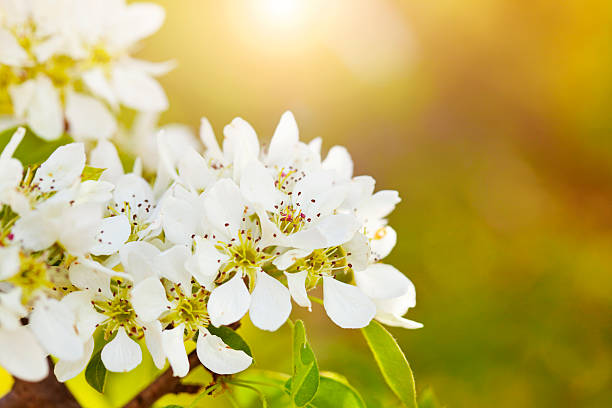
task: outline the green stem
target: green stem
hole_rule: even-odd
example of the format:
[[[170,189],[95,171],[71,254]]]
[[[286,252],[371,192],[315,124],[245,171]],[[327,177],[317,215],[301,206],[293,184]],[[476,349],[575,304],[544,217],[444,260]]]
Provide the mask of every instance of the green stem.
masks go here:
[[[262,408],[268,408],[268,405],[265,396],[262,391],[258,389],[251,385],[236,381],[226,381],[227,383],[240,387],[246,388],[251,390],[255,392],[259,397],[262,403]]]
[[[308,295],[308,298],[316,303],[321,304],[319,305],[324,305],[324,304],[323,300],[314,296]]]

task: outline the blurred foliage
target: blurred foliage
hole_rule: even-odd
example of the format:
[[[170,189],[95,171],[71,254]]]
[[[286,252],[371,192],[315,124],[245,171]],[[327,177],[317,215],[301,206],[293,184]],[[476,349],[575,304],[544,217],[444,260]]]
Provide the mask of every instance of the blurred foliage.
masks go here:
[[[417,332],[391,328],[414,370],[418,396],[432,386],[441,404],[448,407],[573,407],[596,408],[612,406],[612,119],[612,3],[607,0],[530,1],[498,0],[391,0],[342,2],[331,16],[318,1],[303,23],[284,24],[255,12],[264,1],[219,2],[196,0],[160,0],[168,15],[165,27],[142,48],[141,57],[155,60],[176,59],[179,68],[161,79],[170,96],[171,108],[163,117],[164,122],[184,122],[196,128],[202,115],[208,116],[217,133],[238,114],[252,123],[262,139],[268,139],[284,109],[294,110],[304,140],[323,135],[325,149],[337,143],[348,145],[359,173],[375,176],[378,188],[398,189],[404,200],[390,218],[399,235],[398,245],[386,261],[403,270],[416,284],[419,301],[408,317],[426,324]],[[312,313],[296,309],[292,317],[304,320],[321,369],[343,373],[372,408],[396,406],[359,332],[335,328],[317,304]],[[241,332],[257,356],[257,368],[290,372],[289,329],[285,326],[275,333],[260,332],[247,322]],[[109,376],[108,390],[134,394],[157,373],[149,357],[134,373]],[[118,406],[123,399],[113,394],[108,405],[79,378],[69,383],[88,407]],[[361,49],[350,66],[338,52],[345,40]],[[230,407],[223,394],[201,406]],[[376,61],[389,61],[395,65],[370,71]],[[384,50],[407,57],[399,60],[385,58]],[[400,22],[406,30],[386,33]],[[409,37],[409,42],[392,41],[398,35]]]

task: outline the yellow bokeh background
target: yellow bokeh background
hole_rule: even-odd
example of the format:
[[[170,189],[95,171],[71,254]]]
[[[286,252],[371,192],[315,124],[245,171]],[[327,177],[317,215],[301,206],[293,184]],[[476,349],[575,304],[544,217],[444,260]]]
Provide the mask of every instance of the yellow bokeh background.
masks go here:
[[[389,219],[399,235],[398,245],[387,260],[408,275],[417,287],[417,306],[407,316],[426,325],[419,331],[391,330],[405,351],[415,373],[418,391],[432,386],[441,402],[450,407],[612,407],[612,23],[612,2],[601,0],[529,0],[427,0],[240,0],[158,0],[167,9],[167,20],[161,31],[143,44],[138,56],[155,61],[174,59],[179,66],[161,79],[172,108],[162,116],[162,123],[181,122],[197,129],[200,117],[207,116],[220,138],[223,126],[239,115],[253,124],[261,139],[268,141],[282,112],[290,108],[296,116],[303,141],[322,136],[325,150],[335,144],[346,144],[355,162],[356,174],[370,174],[377,179],[377,189],[398,189],[403,200]],[[311,313],[300,311],[293,316],[303,318],[322,369],[343,373],[363,394],[369,407],[396,407],[358,331],[336,329],[318,305]],[[149,359],[138,372],[112,378],[107,399],[89,390],[80,377],[70,383],[86,407],[118,406],[147,382],[153,370]],[[269,334],[247,325],[241,331],[253,348],[258,367],[289,371],[290,348],[288,328]],[[204,401],[203,406],[229,406],[224,397]]]

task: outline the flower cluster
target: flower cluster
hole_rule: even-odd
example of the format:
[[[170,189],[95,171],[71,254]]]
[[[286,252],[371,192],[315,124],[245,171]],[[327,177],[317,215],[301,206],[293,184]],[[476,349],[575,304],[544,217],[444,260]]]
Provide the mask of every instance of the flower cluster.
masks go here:
[[[168,106],[165,94],[153,77],[169,70],[169,64],[156,64],[132,59],[128,53],[135,43],[159,29],[165,13],[156,5],[118,0],[0,0],[0,127],[23,125],[45,140],[56,139],[66,132],[76,142],[61,146],[41,165],[25,165],[13,157],[27,130],[18,128],[0,155],[0,365],[19,378],[33,382],[48,376],[47,355],[57,358],[54,370],[58,381],[65,381],[81,373],[97,352],[107,371],[126,372],[141,364],[143,344],[160,370],[169,362],[175,376],[185,376],[190,368],[186,349],[195,346],[201,364],[216,374],[234,374],[252,365],[251,355],[226,345],[218,328],[237,324],[247,314],[255,327],[274,332],[288,320],[294,303],[311,311],[313,300],[322,304],[331,321],[343,328],[363,328],[373,319],[389,325],[415,329],[422,325],[402,317],[415,303],[415,289],[409,279],[395,268],[381,262],[395,246],[396,234],[386,218],[400,200],[396,191],[376,191],[373,177],[353,175],[353,161],[345,148],[335,145],[323,159],[319,137],[307,143],[300,141],[298,127],[291,112],[283,114],[268,146],[262,145],[252,126],[238,117],[225,127],[223,142],[220,146],[207,119],[202,120],[199,142],[181,127],[167,128],[151,138],[156,126],[152,118]],[[141,155],[127,174],[116,147],[122,133]],[[128,109],[143,113],[122,130],[118,118]],[[322,286],[322,300],[310,292]]]
[[[0,0],[0,116],[5,114],[4,124],[26,123],[38,136],[48,140],[58,139],[68,128],[72,137],[78,140],[110,138],[118,129],[117,118],[122,107],[142,112],[156,112],[165,110],[168,104],[164,91],[153,78],[166,72],[173,66],[168,63],[152,63],[131,58],[128,53],[136,43],[158,30],[165,17],[164,10],[157,5],[146,3],[125,4],[125,0]]]
[[[87,157],[82,142],[59,147],[41,166],[24,168],[12,155],[26,130],[18,129],[0,158],[0,364],[16,376],[29,380],[42,379],[47,373],[46,354],[59,358],[54,371],[60,382],[73,377],[83,370],[94,352],[94,335],[104,337],[101,358],[108,371],[123,372],[137,367],[142,360],[141,338],[159,369],[169,362],[176,376],[185,376],[189,370],[185,342],[194,341],[199,359],[208,369],[219,374],[233,374],[249,367],[253,359],[244,352],[230,348],[213,332],[215,327],[237,323],[247,314],[255,327],[275,332],[289,317],[293,303],[311,310],[311,297],[308,292],[322,285],[324,309],[331,320],[342,328],[363,328],[374,318],[387,325],[416,328],[422,325],[402,317],[415,303],[415,290],[410,280],[392,266],[379,262],[395,247],[396,235],[385,219],[399,201],[397,191],[374,191],[374,179],[368,176],[353,177],[352,160],[344,147],[334,146],[322,160],[320,139],[301,143],[293,114],[284,113],[267,149],[261,147],[254,129],[239,117],[225,127],[222,147],[218,144],[209,123],[203,119],[200,135],[206,149],[201,153],[189,145],[180,146],[161,131],[157,137],[159,164],[152,184],[142,177],[138,159],[132,172],[125,173],[114,144],[102,139]]]

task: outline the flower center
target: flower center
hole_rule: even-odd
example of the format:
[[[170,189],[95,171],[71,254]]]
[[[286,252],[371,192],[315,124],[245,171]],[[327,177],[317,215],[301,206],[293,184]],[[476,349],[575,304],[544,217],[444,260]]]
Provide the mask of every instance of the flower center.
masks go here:
[[[51,289],[55,287],[54,283],[50,280],[47,272],[48,268],[46,264],[43,260],[31,256],[20,254],[20,271],[7,281],[22,289],[22,303],[25,305],[31,300],[35,292],[42,289]]]
[[[144,330],[136,321],[137,317],[136,313],[129,300],[129,292],[131,288],[131,284],[126,284],[116,279],[111,285],[111,289],[113,293],[113,298],[95,301],[91,301],[96,311],[108,317],[98,326],[105,326],[104,337],[107,341],[116,332],[119,327],[124,327],[127,333],[130,337],[141,338],[144,334]]]
[[[254,282],[256,272],[261,269],[264,265],[272,256],[261,249],[258,244],[261,239],[260,237],[255,237],[253,233],[250,229],[243,229],[238,231],[238,237],[233,239],[227,243],[219,242],[217,248],[225,253],[230,257],[222,271],[220,278],[224,280],[232,270],[240,271],[249,276],[249,282]]]
[[[340,246],[323,249],[317,249],[307,256],[296,261],[287,271],[291,273],[303,271],[308,271],[308,276],[306,282],[306,286],[307,290],[314,288],[321,277],[326,276],[334,277],[338,274],[342,274],[349,273],[352,269],[352,265],[347,262],[345,250]]]
[[[288,205],[280,208],[278,212],[272,215],[271,220],[273,222],[277,225],[281,232],[285,234],[291,234],[300,231],[307,221],[304,213],[298,208],[292,206],[292,205]]]
[[[180,285],[175,284],[169,289],[168,299],[175,304],[173,308],[165,313],[160,319],[163,324],[168,324],[172,323],[176,326],[184,322],[187,333],[186,339],[193,337],[200,327],[205,327],[209,325],[210,321],[206,306],[210,293],[203,288],[196,289],[189,294],[185,294],[184,291]]]

